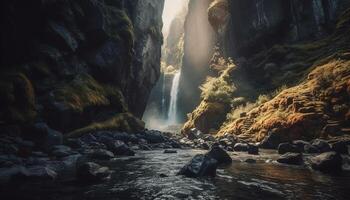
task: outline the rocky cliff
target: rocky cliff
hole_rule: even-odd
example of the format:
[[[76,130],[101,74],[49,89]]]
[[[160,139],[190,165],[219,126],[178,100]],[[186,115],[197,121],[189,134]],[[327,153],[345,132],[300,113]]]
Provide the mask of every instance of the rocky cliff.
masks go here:
[[[161,16],[164,2],[157,0],[128,1],[120,0],[113,1],[95,0],[61,1],[47,0],[19,1],[2,1],[2,21],[3,29],[1,37],[1,49],[2,55],[0,87],[0,118],[1,126],[6,127],[10,130],[19,130],[37,121],[44,121],[54,128],[64,132],[70,132],[85,127],[85,130],[105,128],[130,130],[134,128],[141,129],[143,124],[133,116],[141,117],[145,108],[150,91],[159,77],[162,36],[161,32],[162,24]]]
[[[211,1],[212,0],[192,0],[189,2],[188,13],[185,20],[184,49],[183,63],[181,69],[181,73],[178,104],[180,109],[179,112],[181,116],[178,116],[182,119],[186,119],[186,114],[190,112],[197,106],[200,101],[199,97],[200,93],[199,87],[209,73],[209,69],[208,64],[212,54],[212,50],[215,43],[214,31],[208,21],[207,10]]]
[[[240,140],[252,142],[261,142],[264,147],[275,147],[282,141],[288,141],[296,139],[304,139],[308,140],[319,137],[331,137],[348,134],[348,116],[349,108],[348,104],[349,94],[345,93],[349,79],[348,73],[349,65],[348,61],[349,43],[348,37],[349,31],[349,0],[329,1],[324,0],[304,1],[292,0],[288,1],[272,0],[242,1],[235,0],[233,1],[214,1],[208,10],[209,20],[216,31],[220,46],[217,58],[213,59],[213,65],[221,72],[202,86],[202,102],[192,114],[183,129],[183,133],[189,133],[194,127],[205,133],[211,133],[221,135],[234,135]],[[232,56],[232,62],[227,59]]]

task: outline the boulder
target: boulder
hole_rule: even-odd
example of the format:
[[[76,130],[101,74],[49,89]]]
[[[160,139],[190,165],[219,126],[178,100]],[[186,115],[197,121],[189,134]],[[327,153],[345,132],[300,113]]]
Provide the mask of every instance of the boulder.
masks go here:
[[[278,153],[280,154],[284,154],[289,152],[294,153],[300,153],[300,152],[299,148],[295,145],[288,143],[281,143],[280,145],[279,143],[278,149]]]
[[[135,152],[128,147],[123,141],[115,140],[117,141],[112,141],[106,144],[106,145],[108,149],[109,150],[115,154],[113,155],[124,156],[134,156],[135,154]]]
[[[311,153],[311,154],[315,153],[319,153],[319,149],[317,147],[310,144],[309,145],[305,145],[304,148],[304,152],[307,153]]]
[[[165,149],[163,153],[168,154],[174,154],[178,152],[175,150],[166,149],[166,151]]]
[[[333,151],[334,151],[340,154],[349,154],[350,142],[350,141],[339,141],[331,145],[332,152]]]
[[[304,152],[304,149],[306,145],[310,145],[310,143],[302,140],[296,140],[291,143],[296,146],[298,147],[296,148],[298,148],[300,152]]]
[[[217,160],[219,165],[222,164],[231,164],[232,162],[232,158],[227,154],[225,150],[224,150],[218,146],[214,145],[215,146],[212,146],[210,150],[206,155],[216,160]]]
[[[46,123],[35,123],[32,130],[32,137],[37,144],[41,147],[48,150],[49,149],[53,146],[57,145],[61,145],[63,141],[63,137],[62,133],[50,128]]]
[[[235,150],[233,151],[243,152],[247,152],[249,149],[249,145],[244,143],[236,143],[233,148]]]
[[[320,153],[328,152],[331,151],[331,148],[328,142],[324,140],[320,139],[317,139],[313,141],[312,144],[314,146],[318,149]]]
[[[339,153],[333,152],[325,152],[327,153],[323,153],[310,159],[311,167],[315,170],[317,170],[328,173],[331,172],[336,172],[341,170],[342,168],[342,158]]]
[[[188,177],[195,177],[210,176],[214,176],[216,175],[216,171],[218,164],[218,160],[214,159],[207,155],[199,154],[198,154],[187,163],[178,173],[178,175],[184,175]]]
[[[89,154],[88,152],[89,157],[94,158],[92,159],[104,160],[108,160],[112,158],[114,158],[114,154],[111,152],[107,150],[102,149],[98,149],[96,150],[92,150]]]
[[[67,146],[63,145],[56,145],[58,146],[53,146],[51,150],[50,155],[58,157],[65,157],[73,154],[76,152],[73,152],[71,148]]]
[[[249,144],[248,154],[257,155],[259,154],[259,150],[258,146],[253,145]]]
[[[300,153],[287,153],[285,154],[280,156],[277,160],[277,162],[285,164],[294,165],[298,165],[302,164],[303,160],[302,158],[302,154]]]
[[[77,174],[77,179],[85,183],[96,182],[105,179],[110,176],[111,172],[108,167],[102,167],[99,165],[95,163],[91,162],[87,162],[78,167]]]

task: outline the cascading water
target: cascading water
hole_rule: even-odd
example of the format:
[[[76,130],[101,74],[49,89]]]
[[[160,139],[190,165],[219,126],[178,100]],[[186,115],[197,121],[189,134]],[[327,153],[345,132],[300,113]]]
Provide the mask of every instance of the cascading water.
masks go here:
[[[166,99],[165,88],[165,73],[163,73],[162,89],[162,98],[161,103],[162,103],[161,107],[162,117],[166,116],[162,113],[164,113],[166,112],[166,107],[165,105],[166,101],[165,97]]]
[[[179,70],[174,76],[172,83],[170,98],[170,103],[168,113],[168,124],[173,125],[177,123],[177,102],[178,96],[179,84],[181,72]]]

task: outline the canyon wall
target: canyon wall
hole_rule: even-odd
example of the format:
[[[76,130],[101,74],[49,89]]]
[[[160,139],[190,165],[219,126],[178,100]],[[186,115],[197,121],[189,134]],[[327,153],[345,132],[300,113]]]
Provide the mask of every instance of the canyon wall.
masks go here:
[[[312,0],[308,1],[294,0],[285,1],[279,0],[254,0],[246,1],[234,0],[230,1],[218,0],[213,2],[208,10],[209,21],[216,32],[219,44],[219,51],[225,60],[229,57],[233,58],[233,63],[221,61],[217,63],[221,68],[221,73],[209,82],[215,87],[207,87],[200,104],[190,115],[181,132],[188,134],[195,128],[205,133],[211,133],[219,136],[230,135],[236,136],[238,140],[249,142],[261,142],[262,147],[275,148],[280,142],[301,139],[309,140],[317,137],[329,138],[346,135],[349,131],[349,94],[348,90],[349,82],[349,40],[347,36],[349,32],[350,0]]]
[[[150,91],[157,81],[160,74],[160,63],[162,39],[162,22],[163,0],[146,0],[134,1],[118,0],[114,1],[92,0],[62,1],[46,0],[20,1],[2,1],[2,24],[1,45],[2,57],[1,61],[0,100],[1,104],[0,116],[1,126],[19,130],[26,126],[38,121],[46,122],[52,127],[63,132],[69,132],[94,123],[102,123],[116,117],[125,116],[124,122],[138,122],[135,127],[142,128],[142,123],[131,115],[141,117],[144,111]]]
[[[188,13],[185,22],[184,47],[184,52],[183,63],[181,69],[181,73],[178,104],[180,117],[182,120],[186,119],[186,114],[192,111],[197,106],[200,101],[200,92],[199,87],[209,73],[209,63],[215,42],[214,31],[208,21],[207,10],[211,1],[212,0],[192,0],[189,2]]]

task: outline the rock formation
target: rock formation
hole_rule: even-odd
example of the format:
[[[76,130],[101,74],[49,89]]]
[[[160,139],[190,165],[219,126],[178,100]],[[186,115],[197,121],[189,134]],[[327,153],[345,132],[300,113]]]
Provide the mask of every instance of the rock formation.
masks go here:
[[[130,121],[134,116],[141,117],[144,111],[150,91],[158,79],[160,72],[160,62],[162,38],[161,34],[163,1],[155,0],[126,1],[122,0],[110,1],[95,0],[59,1],[48,0],[44,1],[2,1],[3,12],[2,51],[0,99],[1,104],[0,115],[1,126],[21,128],[36,121],[45,121],[52,127],[63,132],[69,132],[92,124],[110,122],[111,119],[128,117],[120,121]],[[142,124],[138,124],[137,128],[142,128]],[[111,126],[118,129],[119,125]]]
[[[344,0],[334,1],[302,1],[294,0],[288,1],[270,0],[244,1],[235,0],[231,1],[215,1],[211,6],[208,13],[210,22],[214,25],[220,46],[219,51],[225,61],[228,57],[232,57],[234,66],[228,64],[220,59],[216,59],[216,66],[222,73],[206,83],[214,87],[205,87],[201,103],[192,114],[182,130],[186,135],[193,127],[205,133],[219,134],[217,136],[234,135],[239,140],[247,142],[261,142],[262,147],[275,148],[281,143],[299,139],[310,140],[316,138],[323,138],[327,139],[348,134],[349,130],[348,124],[349,102],[350,93],[346,92],[349,84],[349,40],[347,36],[349,32],[349,1]],[[225,107],[224,111],[208,109],[210,105]]]

